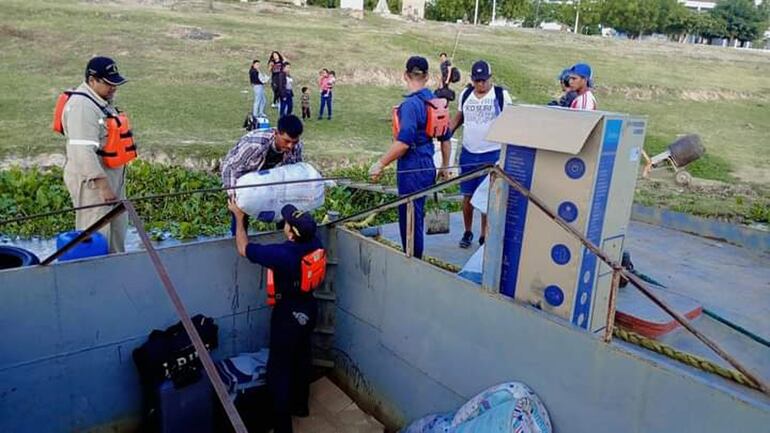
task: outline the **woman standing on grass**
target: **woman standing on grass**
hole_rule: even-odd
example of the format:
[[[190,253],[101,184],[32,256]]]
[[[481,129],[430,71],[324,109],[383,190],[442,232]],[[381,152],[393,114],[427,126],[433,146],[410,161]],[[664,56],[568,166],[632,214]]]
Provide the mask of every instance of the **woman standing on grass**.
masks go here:
[[[272,51],[269,58],[268,69],[271,74],[271,86],[273,93],[273,97],[272,108],[277,108],[280,97],[279,87],[279,74],[283,71],[284,59],[282,55],[277,51]]]

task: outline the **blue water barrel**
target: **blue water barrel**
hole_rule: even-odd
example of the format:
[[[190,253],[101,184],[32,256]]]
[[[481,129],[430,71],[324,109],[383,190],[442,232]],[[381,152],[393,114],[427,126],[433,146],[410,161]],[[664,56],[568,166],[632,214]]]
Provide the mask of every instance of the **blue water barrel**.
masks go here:
[[[262,130],[271,128],[270,127],[270,123],[268,118],[264,117],[257,117],[256,121],[257,121],[256,129]]]
[[[39,260],[37,256],[31,252],[21,248],[10,246],[0,246],[0,270],[9,269],[39,264]]]
[[[108,243],[105,237],[101,234],[97,232],[92,235],[58,258],[59,261],[66,261],[89,257],[105,255],[108,254]],[[57,249],[60,249],[82,232],[77,230],[75,231],[65,232],[58,235],[56,241]]]

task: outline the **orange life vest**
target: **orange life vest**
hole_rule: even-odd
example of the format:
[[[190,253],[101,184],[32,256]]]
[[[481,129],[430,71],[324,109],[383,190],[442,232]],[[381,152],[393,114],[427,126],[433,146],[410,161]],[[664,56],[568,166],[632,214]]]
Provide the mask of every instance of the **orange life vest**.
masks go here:
[[[303,257],[301,263],[301,277],[299,283],[299,288],[302,293],[308,293],[319,287],[322,283],[325,277],[327,261],[326,255],[324,249],[316,249]],[[277,300],[281,298],[280,294],[276,294],[274,279],[274,275],[272,269],[268,269],[266,290],[267,294],[267,305],[274,306]]]
[[[442,98],[434,98],[429,100],[425,100],[426,114],[426,126],[425,131],[428,137],[433,138],[443,137],[449,130],[449,111],[447,99]],[[394,139],[397,139],[400,128],[398,113],[399,106],[395,106],[392,110],[392,130]]]
[[[65,105],[72,95],[84,96],[96,104],[105,115],[105,124],[107,135],[104,146],[96,152],[102,159],[105,166],[109,168],[118,168],[128,163],[137,157],[137,151],[127,114],[125,113],[112,114],[87,93],[72,91],[65,91],[60,94],[56,103],[52,125],[52,129],[57,133],[64,134],[62,119]]]

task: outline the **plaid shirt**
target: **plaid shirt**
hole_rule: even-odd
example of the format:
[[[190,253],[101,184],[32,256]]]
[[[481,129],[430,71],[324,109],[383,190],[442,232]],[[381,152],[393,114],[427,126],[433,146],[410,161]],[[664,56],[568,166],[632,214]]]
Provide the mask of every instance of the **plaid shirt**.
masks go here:
[[[244,135],[228,153],[222,163],[222,180],[225,187],[235,186],[238,178],[248,173],[274,167],[264,167],[269,148],[274,148],[277,130],[272,128],[268,130],[255,130]],[[301,139],[290,151],[283,154],[283,160],[277,166],[302,162],[303,143]]]

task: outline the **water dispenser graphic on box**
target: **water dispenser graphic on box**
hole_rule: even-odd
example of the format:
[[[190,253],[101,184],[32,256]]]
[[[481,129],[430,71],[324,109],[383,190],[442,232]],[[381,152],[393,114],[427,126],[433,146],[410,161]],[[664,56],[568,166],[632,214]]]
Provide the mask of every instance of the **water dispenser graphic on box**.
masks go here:
[[[615,260],[620,260],[630,216],[646,125],[646,119],[621,114],[565,110],[556,108],[525,106],[509,106],[494,123],[486,139],[502,144],[500,164],[505,171],[541,199],[562,218]],[[490,238],[501,241],[489,243],[485,252],[483,285],[503,294],[569,320],[577,326],[595,332],[605,328],[612,271],[577,240],[521,195],[501,182],[495,182],[489,202]]]

